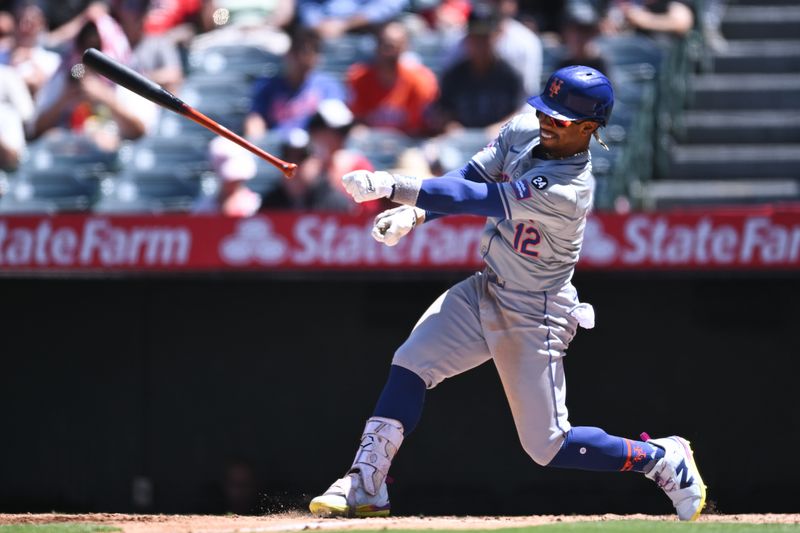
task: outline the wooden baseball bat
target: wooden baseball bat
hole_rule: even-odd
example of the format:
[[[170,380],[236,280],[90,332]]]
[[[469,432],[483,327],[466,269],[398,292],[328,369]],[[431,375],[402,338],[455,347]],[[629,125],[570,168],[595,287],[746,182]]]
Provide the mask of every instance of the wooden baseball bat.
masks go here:
[[[256,146],[190,106],[158,84],[127,67],[115,61],[95,48],[88,48],[83,55],[83,61],[84,65],[104,76],[115,83],[169,110],[188,118],[219,135],[239,145],[278,168],[286,178],[291,178],[297,168],[296,164],[286,162]]]

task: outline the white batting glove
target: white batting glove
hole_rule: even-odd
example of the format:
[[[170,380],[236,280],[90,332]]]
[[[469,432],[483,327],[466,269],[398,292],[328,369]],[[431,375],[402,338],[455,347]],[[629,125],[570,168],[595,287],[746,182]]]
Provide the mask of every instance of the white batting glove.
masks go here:
[[[344,175],[341,179],[347,193],[351,195],[356,202],[360,203],[391,196],[395,180],[390,173],[383,171],[372,172],[364,170],[357,170]]]
[[[376,216],[371,234],[376,241],[381,242],[388,246],[395,246],[400,240],[404,236],[410,232],[416,225],[418,218],[424,217],[424,213],[421,209],[409,206],[401,206],[383,212]]]

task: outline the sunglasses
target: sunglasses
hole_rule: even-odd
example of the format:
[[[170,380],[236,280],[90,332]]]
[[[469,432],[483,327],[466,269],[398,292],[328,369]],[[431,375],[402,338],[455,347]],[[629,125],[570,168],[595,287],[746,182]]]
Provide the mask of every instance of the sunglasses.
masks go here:
[[[536,117],[540,120],[547,118],[553,126],[557,128],[565,128],[570,126],[574,123],[582,122],[580,121],[575,121],[558,119],[546,114],[539,110],[536,110]]]

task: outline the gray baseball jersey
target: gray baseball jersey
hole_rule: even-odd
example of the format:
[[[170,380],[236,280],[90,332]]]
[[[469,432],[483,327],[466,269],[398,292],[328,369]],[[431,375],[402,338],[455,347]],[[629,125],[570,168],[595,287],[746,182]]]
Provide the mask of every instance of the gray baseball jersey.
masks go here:
[[[594,183],[588,151],[563,159],[540,159],[532,157],[532,150],[539,142],[539,124],[534,113],[519,114],[503,127],[496,140],[473,157],[470,164],[477,169],[485,180],[500,183],[501,198],[505,209],[505,218],[489,218],[484,231],[481,252],[486,262],[500,277],[531,290],[548,290],[562,286],[570,280],[580,252],[587,214],[591,208]]]
[[[592,203],[593,180],[588,153],[558,160],[532,158],[532,150],[539,143],[538,121],[532,113],[517,116],[504,126],[496,140],[472,158],[471,163],[487,181],[499,183],[506,217],[488,218],[482,243],[482,253],[489,268],[457,284],[438,298],[420,319],[408,339],[395,353],[393,363],[415,372],[424,380],[428,388],[490,360],[494,361],[506,393],[521,443],[528,454],[539,464],[548,464],[557,453],[570,426],[566,404],[566,384],[562,359],[579,324],[588,325],[586,314],[593,316],[590,305],[579,303],[577,292],[570,282],[580,250],[586,218]]]

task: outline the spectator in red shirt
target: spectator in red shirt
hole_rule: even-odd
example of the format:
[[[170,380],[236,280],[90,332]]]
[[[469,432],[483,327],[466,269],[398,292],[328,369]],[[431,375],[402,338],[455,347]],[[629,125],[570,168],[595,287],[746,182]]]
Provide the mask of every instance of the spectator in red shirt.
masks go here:
[[[203,6],[203,0],[153,0],[144,19],[144,33],[151,35],[161,35],[184,23],[191,22],[200,14]]]
[[[370,64],[357,64],[351,67],[347,75],[347,82],[351,92],[350,107],[358,121],[370,127],[390,128],[399,130],[409,135],[418,136],[425,133],[424,117],[426,109],[435,99],[438,93],[438,85],[435,74],[421,63],[402,58],[408,46],[408,32],[400,22],[389,22],[378,32],[376,55]]]

